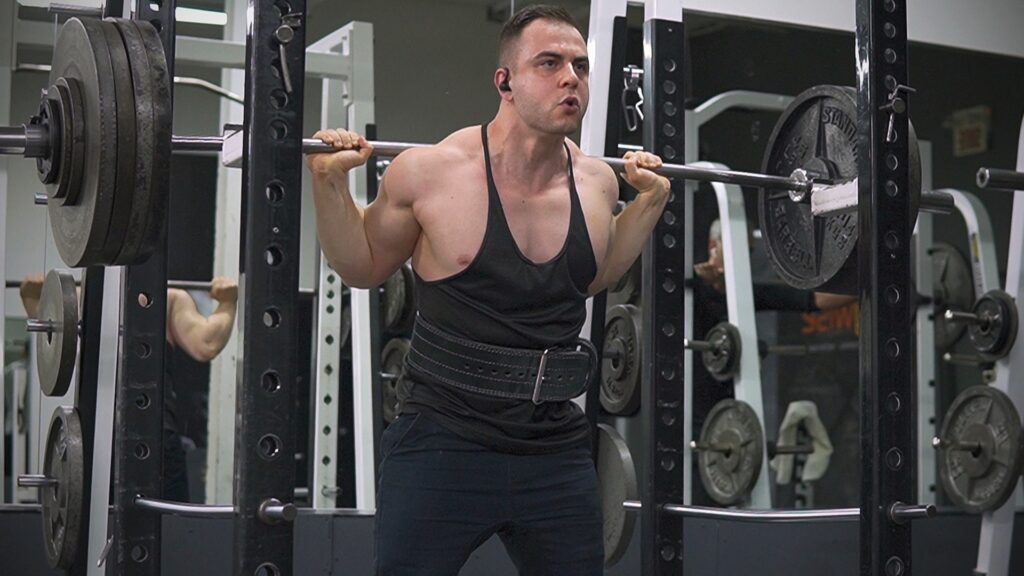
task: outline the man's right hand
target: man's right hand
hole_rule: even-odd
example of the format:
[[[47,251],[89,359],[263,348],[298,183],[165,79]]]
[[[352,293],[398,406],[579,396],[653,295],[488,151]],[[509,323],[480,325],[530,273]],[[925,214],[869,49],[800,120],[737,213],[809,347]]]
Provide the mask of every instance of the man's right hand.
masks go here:
[[[720,249],[717,245],[709,246],[709,256],[708,261],[695,265],[694,268],[697,275],[709,286],[719,292],[724,292],[725,286],[724,267],[723,256]]]
[[[346,178],[349,171],[354,168],[364,165],[373,153],[373,148],[363,136],[343,129],[329,129],[317,131],[312,137],[332,146],[339,151],[332,153],[312,153],[306,155],[307,165],[314,175],[332,180]]]

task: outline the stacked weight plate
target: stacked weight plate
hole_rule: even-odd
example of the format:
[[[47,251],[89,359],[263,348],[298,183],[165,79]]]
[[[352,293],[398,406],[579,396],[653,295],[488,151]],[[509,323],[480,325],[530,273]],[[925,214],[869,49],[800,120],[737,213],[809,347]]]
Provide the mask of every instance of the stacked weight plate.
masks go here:
[[[56,43],[50,76],[50,88],[44,93],[42,108],[54,117],[50,127],[61,136],[53,141],[60,147],[50,155],[60,160],[58,173],[47,186],[48,204],[55,242],[63,260],[70,266],[124,265],[142,262],[155,248],[163,237],[168,194],[166,173],[169,168],[171,133],[171,92],[165,57],[156,30],[149,23],[118,19],[97,20],[72,18],[62,26]]]

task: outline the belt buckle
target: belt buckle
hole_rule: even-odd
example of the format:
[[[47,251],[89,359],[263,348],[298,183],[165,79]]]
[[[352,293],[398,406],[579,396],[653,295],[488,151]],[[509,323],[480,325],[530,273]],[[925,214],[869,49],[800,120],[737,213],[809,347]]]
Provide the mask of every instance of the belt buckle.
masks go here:
[[[538,365],[536,381],[532,397],[532,401],[535,405],[539,405],[543,402],[540,401],[540,391],[546,366],[547,356],[549,352],[553,348],[548,348],[543,351]]]

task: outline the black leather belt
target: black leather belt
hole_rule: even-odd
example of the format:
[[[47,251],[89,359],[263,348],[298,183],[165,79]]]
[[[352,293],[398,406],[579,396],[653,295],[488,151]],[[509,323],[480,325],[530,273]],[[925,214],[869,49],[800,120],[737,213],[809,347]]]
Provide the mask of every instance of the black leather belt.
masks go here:
[[[596,350],[588,340],[578,339],[576,348],[560,347],[543,350],[511,348],[484,344],[457,337],[429,324],[417,315],[406,363],[412,376],[419,374],[462,390],[499,398],[532,400],[536,404],[548,401],[562,401],[574,398],[585,392],[598,362]]]

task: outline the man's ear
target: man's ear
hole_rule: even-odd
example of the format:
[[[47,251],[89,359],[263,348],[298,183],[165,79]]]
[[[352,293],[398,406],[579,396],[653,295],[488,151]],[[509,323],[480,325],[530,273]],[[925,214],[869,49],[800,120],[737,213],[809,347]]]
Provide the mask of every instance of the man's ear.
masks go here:
[[[498,85],[499,91],[504,92],[511,92],[511,88],[509,83],[510,77],[510,70],[506,67],[502,67],[500,70],[504,71],[504,76]]]

